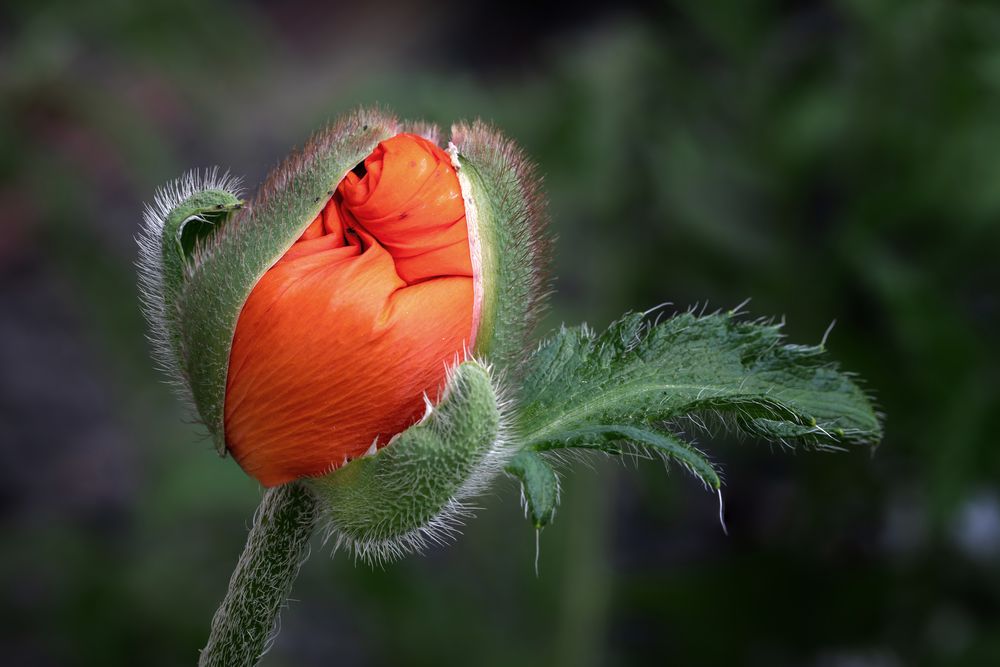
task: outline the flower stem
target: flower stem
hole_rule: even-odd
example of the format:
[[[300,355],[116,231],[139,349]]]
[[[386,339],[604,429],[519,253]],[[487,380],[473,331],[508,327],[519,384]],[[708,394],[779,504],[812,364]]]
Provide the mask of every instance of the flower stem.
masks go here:
[[[281,608],[287,598],[300,566],[308,556],[308,544],[317,520],[316,504],[311,492],[299,483],[291,483],[270,489],[266,492],[258,509],[245,547],[230,581],[226,596],[213,617],[209,639],[200,656],[199,666],[249,667],[256,664],[269,647]]]

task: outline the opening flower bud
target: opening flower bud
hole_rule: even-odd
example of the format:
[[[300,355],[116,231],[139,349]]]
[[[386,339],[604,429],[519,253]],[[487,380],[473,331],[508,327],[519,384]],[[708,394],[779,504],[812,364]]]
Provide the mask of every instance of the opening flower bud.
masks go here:
[[[327,474],[394,442],[453,443],[453,417],[425,432],[400,439],[445,397],[448,378],[474,374],[447,375],[461,359],[474,356],[514,378],[526,350],[527,337],[544,299],[546,245],[536,176],[515,146],[481,123],[455,126],[447,150],[436,142],[437,131],[429,126],[404,125],[380,112],[358,111],[320,133],[273,171],[251,202],[241,208],[234,194],[221,198],[225,217],[207,218],[200,207],[194,212],[214,224],[190,226],[195,243],[179,246],[184,261],[146,263],[144,281],[172,286],[154,293],[148,310],[154,331],[170,343],[165,349],[221,453],[230,452],[244,469],[266,486]],[[179,195],[163,206],[159,220],[147,221],[146,254],[153,256],[179,245],[167,235],[163,219],[181,210],[187,218],[190,201]],[[439,484],[436,497],[468,487],[469,468],[454,468],[454,477]],[[419,450],[434,459],[437,445]],[[456,398],[448,414],[465,409]],[[485,452],[491,444],[476,442],[474,449]]]

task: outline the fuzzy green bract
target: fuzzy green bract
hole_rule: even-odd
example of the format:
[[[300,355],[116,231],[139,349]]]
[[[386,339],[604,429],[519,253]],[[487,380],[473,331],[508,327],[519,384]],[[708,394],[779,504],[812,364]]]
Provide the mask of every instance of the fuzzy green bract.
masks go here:
[[[482,122],[459,124],[452,127],[452,137],[470,228],[478,290],[482,294],[479,330],[474,349],[475,355],[485,358],[512,377],[516,376],[530,344],[529,338],[544,307],[547,290],[547,265],[550,241],[546,230],[547,218],[535,168],[515,144]]]
[[[461,500],[484,489],[502,465],[505,455],[501,426],[500,405],[488,370],[476,361],[461,364],[452,372],[441,400],[423,420],[400,434],[375,454],[357,459],[327,475],[308,482],[317,497],[337,546],[345,546],[363,559],[375,561],[393,558],[447,538],[454,529],[455,521],[467,512]]]
[[[182,355],[182,332],[179,312],[175,305],[194,266],[193,254],[197,245],[225,225],[233,213],[242,207],[242,201],[233,193],[215,188],[194,193],[169,213],[163,225],[161,246],[164,287],[164,299],[167,306],[165,314],[171,348],[179,359]]]
[[[868,397],[854,379],[826,357],[824,345],[808,346],[785,344],[777,323],[742,321],[732,312],[700,316],[688,312],[651,325],[643,314],[627,314],[599,335],[586,327],[564,328],[541,344],[529,361],[519,392],[514,431],[520,449],[538,454],[567,449],[595,449],[615,454],[628,450],[661,456],[684,466],[715,491],[720,487],[719,473],[703,453],[683,440],[681,433],[712,418],[736,431],[787,445],[835,450],[850,445],[877,444],[881,437],[881,422]],[[552,484],[536,481],[553,478],[541,466],[551,466],[543,457],[525,458],[519,454],[507,471],[519,479],[536,527],[546,523],[554,510]]]

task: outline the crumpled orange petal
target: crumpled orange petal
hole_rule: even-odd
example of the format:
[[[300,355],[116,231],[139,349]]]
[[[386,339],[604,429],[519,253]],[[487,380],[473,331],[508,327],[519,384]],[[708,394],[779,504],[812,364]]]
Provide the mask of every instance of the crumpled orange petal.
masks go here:
[[[326,472],[365,452],[376,439],[380,446],[419,419],[424,409],[423,393],[435,400],[448,368],[474,339],[472,269],[464,207],[458,180],[448,155],[434,144],[411,134],[402,134],[382,142],[364,162],[364,174],[348,173],[321,213],[283,257],[258,282],[240,314],[231,351],[225,407],[225,431],[228,448],[244,470],[267,487]]]

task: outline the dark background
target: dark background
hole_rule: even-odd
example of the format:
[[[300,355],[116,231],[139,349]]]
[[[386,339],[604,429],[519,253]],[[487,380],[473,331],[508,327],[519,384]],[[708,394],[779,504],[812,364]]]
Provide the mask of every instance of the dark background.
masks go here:
[[[315,545],[265,665],[813,665],[820,667],[1000,664],[1000,445],[996,441],[1000,264],[1000,7],[988,2],[768,2],[578,3],[571,12],[531,5],[291,2],[242,4],[193,0],[43,3],[17,0],[0,8],[0,662],[11,665],[193,665],[242,543],[261,490],[230,460],[221,460],[151,368],[135,291],[133,235],[154,188],[190,168],[221,164],[257,184],[272,165],[320,124],[359,104],[383,103],[403,116],[441,122],[483,116],[505,129],[543,166],[555,223],[557,292],[546,327],[585,320],[600,328],[624,310],[658,305],[731,307],[751,296],[751,314],[786,316],[791,340],[815,343],[835,317],[829,348],[845,366],[867,378],[888,418],[885,443],[875,454],[785,454],[758,443],[701,438],[726,471],[727,539],[718,526],[716,500],[687,475],[651,463],[623,466],[602,460],[567,471],[558,521],[541,535],[540,577],[534,571],[535,533],[521,515],[515,484],[503,480],[456,545],[374,570]]]

